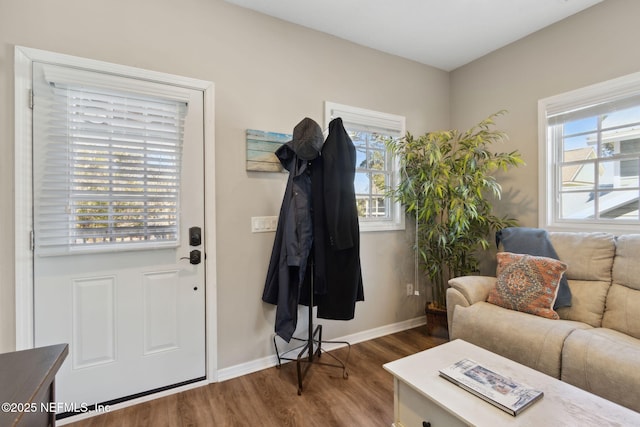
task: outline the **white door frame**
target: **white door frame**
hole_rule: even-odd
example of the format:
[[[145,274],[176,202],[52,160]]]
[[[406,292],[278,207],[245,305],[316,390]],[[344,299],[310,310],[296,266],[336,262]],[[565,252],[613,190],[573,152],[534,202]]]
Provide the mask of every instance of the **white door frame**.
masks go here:
[[[207,382],[217,382],[217,307],[215,207],[214,98],[214,86],[211,82],[151,71],[29,48],[16,46],[14,58],[15,64],[15,158],[14,166],[15,200],[15,294],[16,350],[33,348],[34,344],[33,239],[32,235],[33,223],[32,160],[32,111],[30,107],[32,83],[32,62],[36,61],[111,73],[155,82],[175,85],[203,92],[204,122],[205,224],[205,283],[206,295],[205,302],[206,366]]]

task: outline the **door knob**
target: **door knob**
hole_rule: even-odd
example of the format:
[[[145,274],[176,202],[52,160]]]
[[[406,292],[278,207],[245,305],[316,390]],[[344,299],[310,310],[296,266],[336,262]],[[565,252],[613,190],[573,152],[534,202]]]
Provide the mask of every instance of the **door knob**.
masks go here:
[[[190,253],[189,259],[191,264],[196,265],[201,263],[201,251],[199,250],[192,250]]]

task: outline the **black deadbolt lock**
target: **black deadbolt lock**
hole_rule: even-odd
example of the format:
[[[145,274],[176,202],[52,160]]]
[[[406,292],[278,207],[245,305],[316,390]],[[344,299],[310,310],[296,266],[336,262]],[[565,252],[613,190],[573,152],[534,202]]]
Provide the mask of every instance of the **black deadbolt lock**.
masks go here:
[[[199,246],[201,243],[201,228],[199,227],[194,226],[189,229],[189,241],[190,246]]]
[[[192,250],[190,253],[190,258],[189,256],[190,262],[191,264],[196,265],[201,263],[201,251],[197,250]]]

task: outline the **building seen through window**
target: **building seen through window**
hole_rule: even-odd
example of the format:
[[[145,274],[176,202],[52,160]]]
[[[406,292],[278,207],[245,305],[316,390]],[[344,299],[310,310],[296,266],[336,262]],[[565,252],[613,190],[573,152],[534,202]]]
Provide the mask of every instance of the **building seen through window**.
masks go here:
[[[540,227],[562,229],[580,229],[598,224],[598,229],[619,232],[637,232],[640,227],[640,72],[544,99],[539,101],[540,144]]]
[[[389,137],[378,133],[353,131],[348,133],[356,148],[356,168],[355,187],[359,216],[365,218],[388,218],[390,214],[389,209],[389,199],[385,197],[385,191],[391,184],[391,167],[385,146],[384,140]]]
[[[562,149],[562,157],[559,163],[560,167],[561,184],[559,193],[560,199],[560,219],[573,220],[594,219],[639,221],[638,197],[640,185],[639,181],[640,141],[640,105],[604,114],[599,114],[562,123],[550,132],[556,136],[555,141]]]

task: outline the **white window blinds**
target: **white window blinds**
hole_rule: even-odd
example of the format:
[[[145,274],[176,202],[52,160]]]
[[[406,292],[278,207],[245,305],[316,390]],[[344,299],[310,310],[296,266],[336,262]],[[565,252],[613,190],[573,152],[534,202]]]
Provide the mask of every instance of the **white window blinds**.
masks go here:
[[[404,117],[365,109],[327,102],[325,107],[327,116],[331,119],[339,117],[342,119],[345,128],[358,131],[383,134],[395,138],[404,136],[405,128],[405,119]]]
[[[119,250],[124,247],[177,246],[179,237],[179,212],[182,138],[187,104],[183,101],[140,92],[117,89],[121,78],[47,65],[35,63],[34,68],[34,153],[35,235],[36,251],[41,255],[52,255],[85,250]]]

